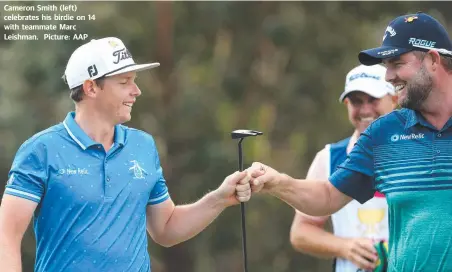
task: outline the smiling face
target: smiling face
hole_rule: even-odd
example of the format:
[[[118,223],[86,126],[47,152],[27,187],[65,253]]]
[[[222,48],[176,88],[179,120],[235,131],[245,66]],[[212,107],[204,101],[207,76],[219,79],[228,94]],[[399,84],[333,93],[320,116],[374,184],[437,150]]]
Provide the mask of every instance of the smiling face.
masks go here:
[[[422,57],[417,57],[415,53],[410,52],[397,57],[388,59],[383,61],[387,69],[386,76],[386,80],[395,86],[396,93],[398,94],[398,104],[402,107],[414,110],[422,110],[427,99],[431,94],[433,87],[433,81],[432,77],[427,70],[423,62],[424,58]]]
[[[136,76],[136,72],[130,72],[104,78],[103,88],[97,93],[94,104],[96,110],[104,115],[107,119],[112,121],[113,124],[120,124],[129,121],[131,118],[132,107],[135,102],[137,97],[141,95],[141,92],[135,82]]]
[[[376,119],[382,115],[386,114],[390,112],[396,107],[395,98],[390,95],[387,95],[379,99],[371,96],[363,92],[359,91],[354,91],[347,95],[344,101],[347,107],[349,119],[350,121],[358,132],[361,133]]]

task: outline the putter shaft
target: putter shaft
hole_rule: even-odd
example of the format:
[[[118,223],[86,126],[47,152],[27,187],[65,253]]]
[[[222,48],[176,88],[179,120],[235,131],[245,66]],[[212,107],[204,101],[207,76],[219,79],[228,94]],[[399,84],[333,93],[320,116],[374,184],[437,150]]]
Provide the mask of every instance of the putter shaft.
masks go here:
[[[241,208],[241,218],[242,238],[243,257],[244,259],[244,272],[248,272],[247,253],[246,232],[246,226],[245,207],[245,203],[241,202],[240,204]],[[242,146],[242,142],[244,138],[241,138],[238,143],[239,164],[239,170],[243,172],[243,159]]]

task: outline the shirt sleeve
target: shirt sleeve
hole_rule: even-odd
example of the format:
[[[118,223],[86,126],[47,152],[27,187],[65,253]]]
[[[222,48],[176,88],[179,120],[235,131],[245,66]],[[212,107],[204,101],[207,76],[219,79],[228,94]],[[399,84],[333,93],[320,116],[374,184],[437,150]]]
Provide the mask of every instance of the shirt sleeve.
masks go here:
[[[152,191],[151,190],[150,196],[148,201],[148,205],[153,205],[158,204],[166,200],[170,197],[169,194],[165,179],[163,174],[163,170],[161,166],[158,152],[154,141],[154,149],[155,159],[154,157],[157,179],[157,181]]]
[[[373,185],[374,168],[372,136],[372,132],[375,121],[363,132],[347,158],[342,164],[338,166],[337,170],[333,173],[329,179],[332,184],[341,192],[355,199],[361,203],[364,203],[373,197],[375,193],[374,183]]]
[[[45,190],[45,185],[48,177],[46,164],[47,158],[46,150],[45,146],[34,141],[30,142],[28,141],[21,146],[17,152],[12,164],[12,166],[8,175],[8,180],[5,191],[4,193],[33,201],[39,203],[40,202]]]

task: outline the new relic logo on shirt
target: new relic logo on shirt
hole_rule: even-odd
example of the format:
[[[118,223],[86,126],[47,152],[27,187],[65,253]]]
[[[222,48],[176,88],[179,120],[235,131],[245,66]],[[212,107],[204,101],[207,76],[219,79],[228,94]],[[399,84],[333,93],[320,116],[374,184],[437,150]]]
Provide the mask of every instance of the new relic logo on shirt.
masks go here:
[[[61,175],[88,175],[89,173],[87,169],[85,168],[62,168],[57,172]]]
[[[424,139],[425,136],[424,133],[419,133],[417,134],[413,133],[411,134],[395,134],[391,136],[391,140],[392,142],[396,142],[400,140],[411,140]]]

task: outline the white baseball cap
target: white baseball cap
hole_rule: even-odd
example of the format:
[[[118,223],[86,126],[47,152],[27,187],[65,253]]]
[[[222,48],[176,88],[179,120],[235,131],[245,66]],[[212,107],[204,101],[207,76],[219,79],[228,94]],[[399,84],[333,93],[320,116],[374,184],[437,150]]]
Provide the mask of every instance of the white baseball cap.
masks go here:
[[[378,64],[370,66],[361,65],[356,67],[349,72],[346,77],[345,88],[338,101],[343,102],[346,96],[352,92],[357,91],[363,92],[375,98],[381,98],[388,94],[395,95],[395,91],[394,86],[385,80],[386,68],[383,66]]]
[[[140,71],[160,66],[160,63],[136,64],[133,59],[131,54],[120,39],[113,37],[106,37],[108,38],[94,39],[87,43],[82,45],[75,50],[70,57],[65,70],[64,77],[70,89],[82,85],[86,79],[96,79],[105,76],[110,76],[133,71]]]

